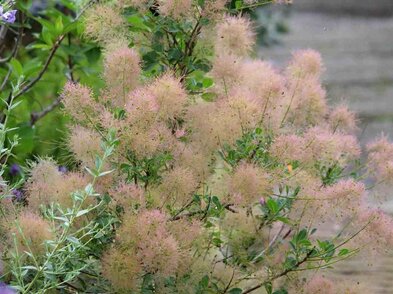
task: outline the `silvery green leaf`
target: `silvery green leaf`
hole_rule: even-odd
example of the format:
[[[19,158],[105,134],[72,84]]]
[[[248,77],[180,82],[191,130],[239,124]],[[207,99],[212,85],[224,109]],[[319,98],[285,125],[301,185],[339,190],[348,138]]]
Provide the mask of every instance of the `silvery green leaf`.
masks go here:
[[[83,215],[88,213],[90,211],[87,209],[83,209],[85,210],[78,211],[76,215],[76,217],[79,217]]]

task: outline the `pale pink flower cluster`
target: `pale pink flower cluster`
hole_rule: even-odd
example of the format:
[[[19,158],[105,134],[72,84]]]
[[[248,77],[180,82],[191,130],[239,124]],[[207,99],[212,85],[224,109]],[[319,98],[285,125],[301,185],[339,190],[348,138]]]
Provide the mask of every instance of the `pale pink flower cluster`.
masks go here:
[[[388,250],[393,244],[393,218],[385,213],[379,209],[369,208],[363,205],[359,212],[357,222],[360,229],[359,237],[357,242],[354,246],[364,245],[369,250],[373,253],[382,253]]]
[[[181,18],[190,14],[193,5],[193,1],[191,0],[158,0],[158,5],[159,11],[162,15],[171,17],[175,19],[181,19]]]
[[[126,119],[119,129],[119,134],[121,138],[122,146],[127,149],[131,148],[139,157],[148,157],[160,152],[167,150],[172,150],[178,139],[175,132],[178,128],[176,120],[181,118],[184,114],[187,101],[187,95],[182,85],[180,84],[179,79],[168,73],[156,79],[151,85],[139,87],[127,94],[126,108]]]
[[[355,113],[351,112],[346,105],[339,105],[330,111],[328,121],[330,128],[334,131],[332,132],[340,131],[349,133],[355,131],[357,128],[357,121]]]
[[[338,132],[334,133],[328,129],[323,127],[313,127],[306,130],[303,135],[290,135],[284,134],[276,137],[270,149],[272,155],[276,157],[280,162],[287,163],[294,161],[298,161],[304,164],[311,164],[318,162],[328,165],[331,164],[338,163],[342,166],[346,164],[348,161],[359,157],[361,152],[356,137],[346,134]]]
[[[96,5],[92,5],[86,12],[85,19],[85,29],[84,31],[86,36],[104,45],[107,45],[120,40],[118,39],[124,39],[124,36],[127,36],[126,29],[126,24],[125,20],[121,14],[121,10],[114,6],[109,5],[105,5],[105,3],[100,3]]]
[[[250,21],[245,18],[238,17],[232,16],[226,16],[222,22],[217,25],[217,35],[215,43],[216,51],[222,54],[222,53],[233,54],[239,56],[248,56],[252,50],[255,43],[255,37],[252,29]]]
[[[317,194],[317,198],[321,199],[323,205],[321,213],[324,215],[323,218],[331,223],[342,224],[351,216],[358,214],[365,200],[366,192],[366,186],[361,182],[356,181],[352,179],[343,179],[330,186],[323,187]]]
[[[82,85],[71,82],[67,82],[63,89],[62,94],[62,102],[66,111],[66,113],[70,115],[74,121],[80,124],[85,125],[90,125],[97,121],[96,114],[100,112],[101,108],[94,100],[92,91],[87,87]]]
[[[173,121],[177,118],[180,118],[185,110],[185,107],[187,103],[187,95],[179,79],[175,78],[173,74],[167,73],[155,80],[150,87],[152,94],[154,95],[157,102],[159,111],[158,112],[161,119],[165,121]]]
[[[347,199],[351,201],[357,202],[365,192],[365,185],[361,182],[356,181],[352,179],[344,179],[346,180],[341,180],[334,184],[335,185],[329,186],[324,188],[321,193],[321,197],[340,200]]]
[[[387,137],[383,136],[382,137],[371,143],[367,146],[368,154],[369,170],[376,176],[378,181],[389,181],[393,180],[393,143],[388,141]]]
[[[163,174],[162,183],[158,187],[159,194],[162,202],[166,205],[170,205],[175,207],[184,205],[189,202],[192,198],[193,193],[195,192],[198,186],[198,182],[192,171],[190,169],[181,167],[175,167],[175,168]]]
[[[123,46],[113,50],[110,54],[106,54],[104,62],[104,68],[103,75],[108,91],[104,94],[104,98],[108,100],[114,105],[118,107],[123,107],[126,103],[128,93],[139,85],[139,79],[141,70],[140,67],[140,59],[138,53],[133,49]]]
[[[247,50],[242,50],[242,55],[234,49],[218,49],[221,43],[216,41],[216,55],[213,61],[213,66],[210,73],[215,80],[215,90],[218,95],[219,100],[231,100],[240,92],[247,96],[249,101],[258,105],[257,119],[251,119],[252,123],[256,121],[269,129],[277,130],[283,126],[299,130],[306,129],[312,126],[328,124],[326,117],[329,112],[326,100],[326,93],[321,84],[320,78],[323,68],[320,54],[314,50],[308,49],[294,52],[292,60],[283,74],[280,73],[269,64],[258,60],[250,60],[247,56]],[[343,121],[331,132],[353,130],[356,123],[349,112],[345,113],[342,108],[331,112],[330,124]],[[251,43],[243,41],[235,41],[238,45]]]
[[[147,272],[157,273],[164,275],[169,275],[175,272],[178,266],[180,256],[177,242],[169,232],[166,223],[166,216],[158,210],[147,211],[135,215],[131,214],[126,214],[123,220],[123,225],[118,232],[118,242],[127,249],[136,252],[136,256],[143,269]]]
[[[54,161],[47,159],[43,159],[32,166],[30,173],[30,177],[26,185],[28,206],[31,211],[39,211],[41,205],[49,205],[54,202],[60,204],[63,208],[72,207],[72,200],[71,193],[85,188],[89,181],[88,177],[84,174],[76,172],[61,173]],[[86,205],[90,202],[87,200]]]
[[[269,182],[268,174],[262,169],[256,166],[251,164],[243,163],[238,166],[230,177],[228,181],[228,189],[233,198],[237,204],[248,205],[252,204],[258,201],[261,196],[268,195],[271,189],[271,186]]]
[[[312,49],[308,49],[304,50],[300,50],[293,53],[293,57],[291,62],[287,69],[287,75],[297,77],[302,80],[306,80],[309,76],[315,79],[319,79],[324,68],[322,61],[321,55],[316,51]]]
[[[319,53],[311,49],[294,51],[292,60],[286,70],[285,74],[287,82],[287,90],[285,91],[286,101],[286,106],[288,110],[287,119],[298,127],[301,127],[318,124],[322,117],[327,113],[326,96],[325,90],[322,88],[320,78],[323,68],[321,57]]]
[[[154,275],[157,282],[184,269],[182,268],[181,263],[183,258],[190,258],[190,247],[193,241],[199,234],[197,223],[192,224],[182,221],[173,225],[167,221],[167,216],[158,210],[143,210],[138,214],[126,213],[123,219],[123,222],[117,233],[117,237],[115,245],[110,249],[109,254],[103,259],[103,269],[104,275],[108,278],[115,288],[129,291],[134,290],[136,285],[135,280],[144,273],[150,273]],[[125,268],[120,273],[133,273],[132,281],[128,282],[121,278],[116,276],[119,267],[116,264],[122,256],[126,257],[122,263]],[[180,245],[182,241],[186,242]]]
[[[92,168],[94,167],[96,156],[102,154],[101,143],[101,139],[98,133],[88,128],[83,127],[78,125],[72,127],[69,135],[69,139],[67,140],[67,144],[69,148],[73,153],[76,159],[82,163],[85,166]]]
[[[343,165],[352,159],[356,159],[360,156],[361,150],[356,138],[355,136],[339,133],[334,133],[326,128],[318,127],[314,127],[307,130],[304,135],[307,150],[312,156],[313,160],[325,163],[338,162]]]
[[[146,202],[144,189],[139,186],[135,184],[131,184],[120,182],[117,187],[113,188],[107,193],[111,196],[113,200],[115,205],[122,207],[124,211],[132,210],[133,208],[138,209],[136,208],[144,207]]]
[[[278,161],[289,164],[293,161],[303,161],[309,157],[310,153],[305,149],[306,144],[305,139],[302,137],[294,134],[290,135],[284,134],[276,137],[270,149],[272,156],[276,157]]]
[[[38,257],[45,252],[45,241],[49,241],[54,239],[54,233],[49,223],[45,220],[39,215],[35,213],[26,210],[21,212],[17,219],[17,222],[20,228],[23,233],[23,236],[14,223],[10,224],[10,231],[15,234],[17,242],[19,253],[20,254],[25,251],[30,252]]]

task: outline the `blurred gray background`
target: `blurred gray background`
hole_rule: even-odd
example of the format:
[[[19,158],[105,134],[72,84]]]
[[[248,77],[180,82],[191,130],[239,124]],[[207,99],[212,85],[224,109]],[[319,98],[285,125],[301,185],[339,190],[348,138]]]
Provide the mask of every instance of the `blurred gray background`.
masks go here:
[[[279,44],[266,48],[260,48],[259,56],[268,60],[281,67],[289,61],[291,52],[297,49],[312,48],[321,52],[326,67],[326,71],[323,77],[323,82],[326,88],[330,104],[334,104],[346,101],[352,109],[358,112],[361,123],[361,143],[364,144],[384,132],[393,141],[393,0],[293,0],[294,4],[289,10],[289,16],[286,21],[289,28],[288,34],[281,36]],[[332,274],[340,280],[351,280],[357,282],[363,287],[359,294],[373,293],[380,294],[393,294],[393,256],[380,258],[374,257],[357,256],[350,261],[338,265]],[[381,204],[383,209],[393,214],[393,200]],[[392,195],[391,189],[387,188],[386,195]],[[280,10],[289,8],[276,7]]]
[[[288,61],[293,50],[305,48],[312,48],[321,52],[326,68],[323,81],[327,89],[330,104],[346,101],[353,110],[357,111],[361,120],[361,127],[364,132],[361,138],[362,144],[383,132],[393,139],[393,0],[294,0],[290,8],[289,15],[286,21],[289,28],[288,34],[281,36],[279,44],[268,48],[262,48],[259,53],[262,58],[270,60],[279,66],[284,66]],[[277,9],[289,9],[281,6]]]

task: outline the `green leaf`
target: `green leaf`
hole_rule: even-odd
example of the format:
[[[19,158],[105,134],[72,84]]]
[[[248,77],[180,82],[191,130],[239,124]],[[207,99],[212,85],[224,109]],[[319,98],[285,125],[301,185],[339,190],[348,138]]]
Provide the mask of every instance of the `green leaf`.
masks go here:
[[[286,224],[289,224],[290,226],[291,222],[288,218],[284,217],[281,217],[280,216],[276,217],[277,220],[282,222]]]
[[[214,83],[213,79],[206,77],[203,79],[203,86],[204,88],[208,88],[212,86]]]
[[[115,171],[114,168],[113,170],[105,171],[100,173],[99,176],[100,177],[102,177],[111,173]]]
[[[23,68],[21,64],[17,59],[13,58],[12,58],[10,62],[12,68],[17,77],[22,76],[23,74]]]
[[[68,236],[67,239],[68,241],[76,245],[80,245],[80,243],[79,239],[76,238],[72,236]]]
[[[199,283],[199,286],[204,289],[208,287],[209,283],[209,278],[206,274],[201,280]]]
[[[42,36],[42,40],[47,44],[51,46],[53,45],[53,35],[47,30],[43,30],[41,36]]]
[[[79,217],[84,215],[90,212],[89,211],[88,209],[83,209],[85,210],[78,211],[76,215],[76,217]]]
[[[271,213],[275,214],[276,213],[280,210],[279,209],[277,202],[273,199],[271,198],[267,200],[266,204],[269,209]]]
[[[228,293],[231,294],[240,294],[244,291],[242,289],[238,288],[234,288],[230,289]]]
[[[58,16],[55,23],[55,29],[57,34],[59,35],[63,33],[64,25],[63,26],[63,21],[61,16]]]
[[[288,294],[287,290],[283,289],[280,289],[274,292],[272,293],[275,294]]]
[[[131,30],[144,31],[150,32],[152,31],[144,22],[143,18],[141,16],[134,14],[136,15],[134,15],[127,17],[127,21],[131,24]]]
[[[209,102],[213,102],[215,99],[217,95],[216,94],[211,92],[206,92],[208,93],[203,93],[201,96],[204,101]]]
[[[349,249],[343,248],[345,249],[341,249],[338,254],[338,256],[344,256],[348,254],[350,252]]]
[[[267,293],[267,294],[271,294],[273,289],[272,287],[272,283],[271,282],[267,282],[265,285],[265,289]]]
[[[168,57],[169,61],[174,62],[175,62],[181,59],[183,55],[183,53],[180,49],[175,47],[168,50]]]
[[[297,235],[296,238],[298,242],[302,241],[302,240],[306,239],[307,235],[307,231],[306,229],[302,229]]]

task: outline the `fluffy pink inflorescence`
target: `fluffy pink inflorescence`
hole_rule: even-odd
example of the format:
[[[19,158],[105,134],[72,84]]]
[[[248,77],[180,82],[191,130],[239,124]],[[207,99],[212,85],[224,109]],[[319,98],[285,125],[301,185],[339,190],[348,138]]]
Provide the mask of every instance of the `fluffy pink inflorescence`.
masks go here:
[[[125,152],[130,149],[134,151],[138,157],[149,157],[160,151],[170,150],[173,146],[175,141],[175,138],[165,122],[161,121],[159,114],[160,106],[157,100],[157,98],[149,87],[143,87],[135,90],[130,93],[126,107],[127,116],[122,125],[120,132],[121,142],[122,144],[120,148],[124,148]]]
[[[183,205],[189,202],[198,185],[197,179],[189,168],[177,167],[172,170],[165,173],[163,177],[161,185],[158,187],[160,195],[164,203],[174,205]]]
[[[158,4],[159,10],[162,15],[171,17],[175,19],[181,19],[181,18],[190,14],[192,9],[193,1],[191,0],[157,0]]]
[[[357,121],[355,113],[351,112],[346,105],[339,105],[330,111],[328,121],[330,127],[334,132],[337,130],[345,132],[352,132],[356,130],[357,128]]]
[[[99,113],[101,108],[94,100],[92,91],[87,87],[80,84],[76,84],[72,82],[67,82],[63,89],[62,96],[62,100],[64,107],[66,111],[76,122],[84,124],[94,121],[96,117],[96,113]]]
[[[215,80],[216,85],[220,85],[219,90],[223,93],[230,87],[234,86],[239,84],[238,78],[240,73],[242,69],[243,64],[241,58],[233,54],[226,53],[225,51],[214,57],[212,64],[212,69],[210,73]]]
[[[222,17],[222,13],[225,9],[225,6],[228,1],[229,0],[205,0],[204,3],[203,9],[202,9],[201,13],[204,17],[213,19],[220,18]]]
[[[141,70],[140,65],[140,59],[138,53],[133,49],[124,46],[107,52],[104,61],[104,71],[103,76],[107,86],[107,91],[104,97],[112,102],[116,107],[124,107],[127,100],[127,96],[131,90],[134,90],[139,84],[139,79]]]
[[[177,165],[188,169],[192,171],[192,172],[199,182],[203,182],[210,174],[211,172],[209,168],[210,160],[211,160],[208,154],[205,153],[205,150],[200,149],[195,146],[188,144],[178,143],[177,147],[174,151],[174,158]]]
[[[252,49],[255,43],[255,36],[251,27],[251,23],[248,19],[232,16],[226,16],[224,20],[217,25],[217,35],[215,44],[216,48],[216,51],[220,56],[223,52],[240,56],[248,56]]]
[[[307,130],[304,136],[306,143],[306,152],[310,152],[314,161],[325,162],[338,162],[342,164],[346,163],[349,159],[353,159],[359,157],[361,151],[357,141],[356,137],[349,135],[338,133],[339,132],[334,133],[325,128],[319,127],[314,127]]]
[[[363,203],[366,192],[366,188],[364,183],[356,181],[352,179],[343,179],[332,185],[323,188],[317,193],[317,197],[321,197],[324,207],[323,211],[329,212],[323,217],[332,222],[341,223],[351,216],[357,215]]]
[[[356,181],[352,179],[347,179],[349,180],[341,180],[334,184],[334,185],[326,187],[322,192],[322,196],[326,198],[333,199],[341,199],[350,198],[350,201],[355,201],[361,197],[365,192],[366,191],[364,183]]]
[[[292,60],[290,64],[287,69],[287,75],[289,76],[296,77],[300,79],[311,78],[319,79],[323,69],[322,59],[320,53],[312,49],[307,49],[305,50],[298,50],[293,53]]]
[[[122,182],[117,187],[113,188],[109,191],[109,194],[112,198],[115,204],[121,206],[125,211],[132,210],[135,205],[142,208],[145,204],[145,191],[139,186],[135,184],[126,183]]]
[[[132,249],[122,250],[115,247],[111,247],[104,255],[102,259],[102,268],[103,276],[110,281],[112,285],[115,289],[121,293],[134,290],[137,287],[139,275],[141,274],[142,269],[140,263]]]
[[[22,211],[18,217],[18,221],[20,228],[23,233],[23,237],[18,229],[14,226],[10,227],[10,232],[15,234],[17,242],[18,250],[21,252],[25,251],[33,253],[38,259],[40,254],[41,255],[45,253],[45,246],[44,242],[54,239],[54,234],[51,229],[50,225],[48,222],[38,215],[29,211]]]
[[[88,37],[105,45],[110,44],[124,38],[125,34],[125,21],[121,14],[121,11],[116,6],[101,4],[96,5],[92,5],[86,12],[85,19],[85,33]]]
[[[269,105],[279,98],[283,90],[284,82],[283,78],[272,65],[264,61],[258,60],[247,60],[242,63],[242,67],[239,73],[238,79],[242,86],[243,87],[248,89],[253,92],[257,96],[260,101],[262,106],[265,107],[266,103]]]
[[[383,136],[375,141],[376,142],[371,143],[367,146],[368,156],[368,161],[369,165],[368,166],[370,171],[375,174],[379,181],[385,181],[389,182],[393,180],[393,144],[389,142],[385,136]]]
[[[75,158],[83,164],[83,165],[91,168],[94,167],[96,155],[102,154],[101,144],[101,140],[100,135],[88,128],[77,125],[71,128],[70,136],[68,142],[68,146],[75,156]]]
[[[71,193],[78,190],[84,189],[88,182],[88,178],[83,174],[75,172],[70,172],[66,174],[62,174],[58,169],[58,167],[52,159],[42,159],[34,165],[32,167],[29,180],[26,185],[28,205],[28,207],[34,211],[39,211],[39,207],[42,205],[49,205],[52,203],[58,203],[64,208],[72,206],[72,202]]]
[[[160,118],[164,120],[173,120],[181,116],[187,101],[187,94],[181,83],[179,79],[175,78],[171,73],[167,73],[155,80],[150,87],[151,92],[155,97],[155,99],[158,105]]]
[[[290,116],[288,117],[295,125],[300,127],[304,126],[315,125],[319,123],[323,118],[326,114],[328,109],[326,99],[326,94],[325,90],[321,87],[320,83],[315,81],[314,79],[308,79],[303,81],[301,86],[296,91],[294,88],[294,95],[293,100],[290,111]]]
[[[178,242],[170,235],[169,236],[165,230],[161,232],[158,228],[155,233],[151,235],[148,241],[142,245],[144,246],[137,254],[137,256],[141,261],[146,272],[151,272],[155,273],[164,277],[169,276],[175,273],[178,269],[181,256],[178,246]]]
[[[169,227],[166,215],[158,210],[144,210],[137,215],[126,213],[123,219],[123,223],[118,232],[118,246],[125,249],[134,251],[137,259],[144,272],[154,273],[158,277],[165,277],[176,273],[179,269],[180,264],[184,254],[189,254],[189,244],[190,240],[186,240],[182,246],[179,242],[184,241],[183,233],[178,232],[179,228]],[[181,227],[184,233],[189,232],[193,240],[199,232],[193,233],[195,230],[191,225]],[[175,233],[173,236],[171,230]]]
[[[126,106],[126,110],[128,114],[129,123],[133,125],[137,124],[141,125],[145,125],[148,127],[156,121],[156,117],[159,110],[159,104],[156,97],[149,88],[145,87],[136,89],[129,94],[128,98],[128,102]]]
[[[381,253],[385,251],[393,245],[393,221],[392,217],[386,214],[382,211],[378,209],[374,209],[370,208],[362,207],[358,216],[358,223],[361,225],[359,226],[365,228],[359,233],[358,244],[362,244],[366,245],[368,249],[375,253]]]
[[[305,149],[305,140],[303,137],[295,135],[284,135],[277,136],[274,141],[270,148],[271,155],[275,157],[280,161],[287,164],[293,161],[308,161],[307,158],[309,154]]]
[[[245,163],[241,163],[234,171],[233,175],[229,178],[228,185],[228,189],[235,201],[237,197],[242,199],[240,203],[247,206],[257,201],[262,196],[266,195],[270,191],[271,187],[268,180],[268,175],[260,168],[251,164]]]

